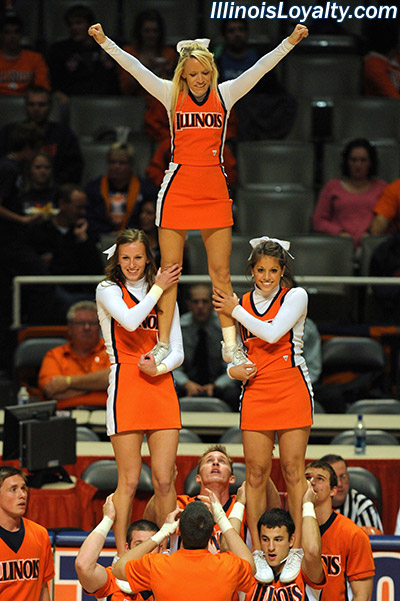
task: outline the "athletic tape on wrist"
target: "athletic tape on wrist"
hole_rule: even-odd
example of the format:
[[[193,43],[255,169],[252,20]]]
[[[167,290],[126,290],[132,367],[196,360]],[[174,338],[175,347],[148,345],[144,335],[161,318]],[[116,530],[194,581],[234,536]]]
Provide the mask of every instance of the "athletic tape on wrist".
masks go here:
[[[157,366],[156,374],[158,375],[163,374],[167,372],[167,368],[165,364],[163,363],[161,363],[161,364]]]
[[[154,296],[156,297],[157,301],[159,300],[163,293],[163,289],[159,286],[156,284],[154,284],[151,288],[149,292]]]
[[[106,537],[110,530],[113,524],[113,520],[109,517],[108,516],[104,516],[101,522],[94,528],[93,532],[97,532],[104,536],[106,539]]]
[[[312,517],[316,519],[316,517],[314,505],[312,502],[304,502],[302,508],[302,517]]]
[[[160,545],[165,539],[166,538],[174,533],[177,527],[178,522],[174,521],[173,523],[164,523],[160,530],[150,537],[157,545]]]

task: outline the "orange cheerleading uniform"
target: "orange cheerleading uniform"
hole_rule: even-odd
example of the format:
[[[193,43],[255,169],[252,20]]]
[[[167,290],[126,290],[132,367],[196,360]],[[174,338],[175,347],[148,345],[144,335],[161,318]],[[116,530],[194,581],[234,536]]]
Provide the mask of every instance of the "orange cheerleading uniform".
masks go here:
[[[275,576],[274,581],[268,584],[264,584],[257,581],[253,578],[253,585],[251,591],[246,594],[245,601],[308,601],[312,599],[324,599],[324,595],[320,596],[318,593],[325,588],[327,581],[327,569],[324,564],[324,579],[322,583],[316,584],[312,582],[302,570],[300,572],[294,581],[286,584],[280,582],[279,577]],[[335,597],[328,598],[336,601]]]
[[[232,207],[226,175],[223,166],[223,147],[227,126],[228,114],[218,90],[208,90],[205,99],[199,103],[191,93],[179,96],[175,113],[172,132],[171,161],[169,168],[166,172],[158,197],[158,214],[160,227],[176,229],[195,229],[227,227],[233,225]]]
[[[311,426],[313,417],[313,402],[311,386],[304,360],[296,362],[298,342],[294,342],[300,337],[293,335],[298,323],[273,344],[259,338],[250,332],[247,328],[240,324],[240,332],[249,360],[257,365],[257,372],[255,377],[247,381],[243,388],[241,403],[241,429],[254,431],[290,429]],[[268,322],[275,319],[289,291],[289,288],[280,288],[265,313],[259,314],[253,300],[254,291],[246,293],[242,298],[240,304],[250,315],[262,321]]]
[[[320,526],[323,559],[328,571],[328,580],[324,592],[325,598],[337,601],[346,601],[349,597],[346,589],[348,581],[360,580],[366,578],[372,578],[375,572],[375,568],[370,541],[366,533],[350,519],[334,511],[326,523]]]
[[[231,601],[232,596],[236,590],[247,592],[252,585],[252,571],[249,563],[230,552],[213,554],[205,549],[180,549],[171,555],[157,554],[149,554],[127,563],[125,569],[128,582],[133,591],[152,589],[155,600],[160,601],[205,600],[220,601]]]
[[[155,599],[150,591],[142,591],[142,593],[133,593],[131,594],[122,592],[116,583],[115,577],[111,571],[111,566],[106,568],[107,576],[106,583],[99,589],[92,593],[85,592],[89,595],[94,596],[98,599],[106,598],[110,601],[152,601]]]
[[[99,312],[101,326],[107,349],[112,365],[111,365],[107,405],[107,430],[109,435],[129,431],[143,430],[176,429],[181,428],[180,408],[171,372],[154,377],[150,376],[138,369],[138,362],[142,354],[146,354],[157,342],[158,326],[158,317],[154,307],[138,327],[133,332],[127,329],[111,316],[107,320],[107,329]],[[119,284],[122,294],[123,301],[129,310],[140,302],[123,284]],[[103,292],[107,293],[107,286]]]
[[[50,581],[54,576],[54,568],[52,552],[49,537],[46,529],[38,524],[26,518],[21,518],[22,536],[22,541],[18,549],[12,549],[6,541],[14,539],[16,532],[9,532],[0,527],[0,601],[39,601],[43,584]]]
[[[221,531],[217,523],[215,523],[213,533],[210,539],[208,549],[213,553],[220,551],[220,547]],[[197,500],[197,497],[191,497],[187,495],[177,495],[177,504],[179,508],[183,509],[190,503]],[[230,495],[228,500],[223,507],[227,517],[229,518],[231,512],[236,501],[236,494]],[[244,511],[240,534],[242,539],[247,542],[247,536],[248,532],[246,520],[246,511]],[[252,543],[250,539],[248,543]],[[178,543],[177,547],[179,547]]]

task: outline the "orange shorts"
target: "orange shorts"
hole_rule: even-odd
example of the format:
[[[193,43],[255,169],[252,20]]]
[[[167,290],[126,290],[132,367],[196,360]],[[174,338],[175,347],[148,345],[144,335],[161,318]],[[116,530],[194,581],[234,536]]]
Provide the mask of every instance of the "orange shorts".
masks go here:
[[[153,377],[148,376],[139,370],[136,364],[115,364],[111,366],[107,402],[107,435],[130,431],[143,431],[167,429],[181,429],[180,407],[171,373]]]
[[[158,195],[156,219],[156,225],[171,229],[181,229],[185,230],[229,227],[233,225],[232,202],[230,198],[227,179],[222,165],[208,166],[197,166],[179,165],[175,163],[170,163],[169,168],[166,172]]]
[[[309,426],[313,423],[313,397],[311,385],[308,378],[306,380],[300,366],[288,369],[274,370],[267,370],[246,383],[242,396],[240,426],[242,430],[263,431],[269,431],[298,428]]]

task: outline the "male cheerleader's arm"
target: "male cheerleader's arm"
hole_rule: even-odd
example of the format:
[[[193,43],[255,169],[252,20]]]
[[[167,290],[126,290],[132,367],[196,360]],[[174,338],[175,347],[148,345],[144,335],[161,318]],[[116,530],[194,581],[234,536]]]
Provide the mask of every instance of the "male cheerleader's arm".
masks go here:
[[[302,39],[308,36],[308,28],[302,25],[296,25],[295,29],[289,37],[285,39],[273,50],[262,57],[251,67],[236,78],[220,84],[219,88],[229,111],[233,104],[253,88],[263,76],[274,68],[295,46]]]
[[[112,566],[112,573],[119,579],[126,580],[126,565],[129,561],[136,560],[150,553],[155,549],[168,537],[175,533],[179,523],[178,516],[182,511],[180,508],[177,508],[168,515],[165,522],[159,531],[146,540],[124,553],[118,561]]]
[[[39,601],[50,601],[50,595],[47,582],[43,582],[40,594]]]
[[[79,581],[84,589],[88,592],[94,592],[103,586],[107,579],[107,574],[105,568],[96,562],[104,545],[105,539],[112,526],[115,519],[115,508],[112,499],[113,495],[109,495],[106,500],[103,507],[103,519],[88,536],[83,543],[79,551],[75,562],[75,566],[78,576]]]
[[[168,102],[170,99],[172,83],[160,78],[147,68],[135,57],[123,50],[103,33],[100,23],[89,27],[88,33],[98,42],[102,49],[108,53],[120,66],[128,72],[152,95],[169,108]]]
[[[236,306],[232,312],[232,317],[238,321],[257,337],[269,343],[276,343],[285,334],[294,327],[294,326],[301,317],[306,315],[307,311],[308,298],[305,290],[298,287],[290,290],[286,296],[282,305],[274,319],[270,321],[263,321],[251,315],[241,306]]]

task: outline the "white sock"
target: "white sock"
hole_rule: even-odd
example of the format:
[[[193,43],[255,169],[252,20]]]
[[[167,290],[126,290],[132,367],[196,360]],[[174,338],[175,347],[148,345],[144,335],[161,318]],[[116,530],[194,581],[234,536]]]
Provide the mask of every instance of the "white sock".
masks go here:
[[[234,345],[236,342],[237,337],[236,326],[234,325],[232,326],[222,327],[222,332],[224,343],[225,345],[230,346]]]

